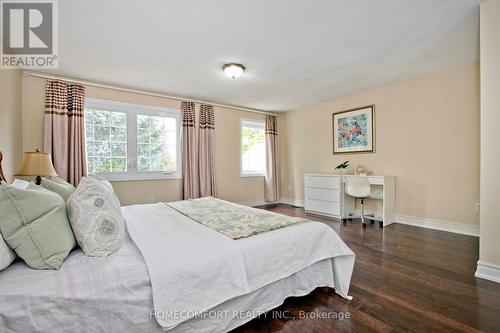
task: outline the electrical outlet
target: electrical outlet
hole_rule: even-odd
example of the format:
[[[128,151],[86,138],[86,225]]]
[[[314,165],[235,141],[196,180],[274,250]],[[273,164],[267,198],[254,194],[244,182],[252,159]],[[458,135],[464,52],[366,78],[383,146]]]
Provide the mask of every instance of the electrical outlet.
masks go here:
[[[480,202],[476,202],[475,205],[475,211],[479,213],[480,211]]]
[[[290,185],[288,185],[288,191],[291,192],[292,190],[292,186]]]
[[[154,203],[155,201],[155,196],[153,195],[149,195],[148,200],[149,203]]]

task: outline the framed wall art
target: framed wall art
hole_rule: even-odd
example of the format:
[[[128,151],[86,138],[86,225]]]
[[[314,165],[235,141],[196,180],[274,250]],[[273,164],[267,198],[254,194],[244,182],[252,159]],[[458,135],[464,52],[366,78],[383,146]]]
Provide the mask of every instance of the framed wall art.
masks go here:
[[[375,106],[372,105],[344,111],[333,114],[333,154],[350,153],[375,152],[374,137],[375,133],[374,124],[374,112]]]

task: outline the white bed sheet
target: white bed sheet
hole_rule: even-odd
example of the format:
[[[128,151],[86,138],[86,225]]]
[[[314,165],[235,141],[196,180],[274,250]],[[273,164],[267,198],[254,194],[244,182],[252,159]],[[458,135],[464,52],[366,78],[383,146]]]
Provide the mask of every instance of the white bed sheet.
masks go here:
[[[73,251],[59,270],[33,270],[20,261],[16,262],[7,269],[0,271],[0,332],[163,332],[153,315],[154,308],[151,282],[145,262],[138,248],[126,232],[123,247],[113,255],[104,258],[86,257],[79,248]],[[324,259],[286,277],[262,286],[251,292],[226,301],[212,308],[211,312],[219,315],[200,318],[193,318],[181,323],[169,332],[223,332],[239,326],[258,314],[276,308],[287,296],[299,296],[307,294],[318,286],[335,286],[334,267],[331,259]],[[264,239],[275,236],[265,234],[237,241],[243,251],[250,249],[252,240]],[[259,283],[263,282],[254,276],[253,282]],[[259,265],[257,263],[246,262],[246,265]],[[244,311],[252,316],[241,316]]]
[[[348,292],[355,256],[334,230],[322,223],[311,222],[294,225],[242,239],[235,240],[194,221],[164,204],[136,205],[124,207],[123,212],[131,236],[144,258],[151,280],[155,313],[160,314],[156,318],[160,325],[169,331],[198,313],[211,309],[226,301],[249,293],[293,274],[323,259],[330,259],[332,262],[335,292],[349,300]]]
[[[164,332],[155,319],[150,317],[153,310],[151,285],[145,264],[137,248],[127,235],[124,245],[118,252],[107,258],[94,258],[85,256],[80,249],[72,252],[59,271],[47,271],[33,270],[20,261],[0,273],[0,332],[116,332]],[[333,277],[331,260],[322,260],[287,278],[275,282],[258,290],[223,303],[211,310],[211,315],[204,318],[194,318],[181,324],[169,332],[224,332],[235,328],[249,321],[258,314],[275,308],[281,304],[286,297],[306,295],[319,286],[333,286]],[[212,313],[220,313],[216,317]]]
[[[149,311],[153,308],[151,287],[148,273],[140,253],[127,234],[121,249],[113,255],[104,258],[86,257],[79,248],[72,252],[59,270],[33,270],[20,260],[7,269],[0,272],[0,332],[111,332],[116,331],[135,332],[139,326],[147,331],[159,330],[157,323],[149,318]]]

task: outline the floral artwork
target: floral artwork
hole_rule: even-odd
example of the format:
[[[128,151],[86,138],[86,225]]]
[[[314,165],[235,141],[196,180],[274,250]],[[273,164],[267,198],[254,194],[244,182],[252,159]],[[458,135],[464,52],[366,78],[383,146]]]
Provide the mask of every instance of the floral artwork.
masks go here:
[[[373,152],[373,106],[351,110],[334,114],[333,117],[334,143],[334,153],[365,152]]]
[[[339,147],[343,148],[350,147],[367,146],[368,142],[367,133],[367,118],[366,114],[356,115],[358,116],[339,118],[338,121],[338,140]]]

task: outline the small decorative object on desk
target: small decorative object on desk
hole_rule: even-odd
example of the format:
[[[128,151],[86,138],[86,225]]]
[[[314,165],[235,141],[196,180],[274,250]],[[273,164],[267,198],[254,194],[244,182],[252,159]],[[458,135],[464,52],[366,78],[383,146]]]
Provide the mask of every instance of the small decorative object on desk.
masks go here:
[[[366,176],[368,175],[368,171],[362,166],[360,165],[356,165],[355,168],[355,174],[357,175]]]
[[[349,166],[349,161],[346,161],[340,164],[335,167],[336,170],[340,170],[341,174],[344,175],[346,174],[347,170],[347,169]]]

